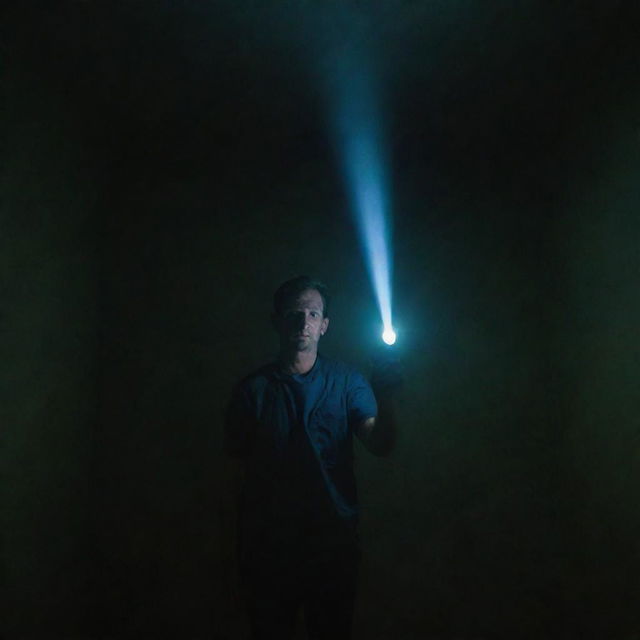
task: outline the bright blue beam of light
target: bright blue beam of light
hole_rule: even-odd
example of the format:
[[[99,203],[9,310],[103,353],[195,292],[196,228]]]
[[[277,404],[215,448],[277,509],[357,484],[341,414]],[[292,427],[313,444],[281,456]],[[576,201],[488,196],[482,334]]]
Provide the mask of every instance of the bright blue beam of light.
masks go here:
[[[345,141],[345,162],[351,199],[370,277],[376,297],[384,331],[392,329],[391,294],[391,258],[389,248],[389,231],[386,216],[386,201],[382,185],[382,174],[378,152],[369,132],[352,133],[352,138]]]
[[[381,317],[385,344],[394,344],[396,336],[392,324],[392,273],[391,230],[389,222],[388,189],[384,158],[378,102],[373,86],[372,77],[362,59],[355,57],[349,61],[341,60],[337,90],[334,99],[335,126],[341,160],[358,232],[363,250],[368,271]]]

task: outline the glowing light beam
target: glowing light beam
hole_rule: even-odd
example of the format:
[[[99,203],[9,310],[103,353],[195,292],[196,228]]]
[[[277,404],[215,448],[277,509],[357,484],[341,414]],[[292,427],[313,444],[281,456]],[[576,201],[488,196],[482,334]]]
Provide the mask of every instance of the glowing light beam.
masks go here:
[[[344,50],[339,67],[337,87],[334,97],[335,128],[337,135],[340,157],[345,175],[352,207],[370,278],[382,321],[384,342],[390,345],[395,342],[396,336],[392,323],[392,272],[391,235],[388,206],[388,189],[383,152],[384,148],[377,93],[374,89],[373,77],[363,57],[354,53],[345,56]]]

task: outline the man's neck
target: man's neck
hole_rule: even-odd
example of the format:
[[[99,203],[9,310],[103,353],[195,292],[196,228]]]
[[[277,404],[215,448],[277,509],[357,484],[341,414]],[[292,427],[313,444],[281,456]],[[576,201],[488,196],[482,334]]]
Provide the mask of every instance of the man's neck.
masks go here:
[[[304,352],[297,351],[292,353],[281,352],[280,357],[280,363],[283,370],[289,374],[294,374],[303,375],[309,372],[313,367],[317,358],[317,350],[314,351]]]

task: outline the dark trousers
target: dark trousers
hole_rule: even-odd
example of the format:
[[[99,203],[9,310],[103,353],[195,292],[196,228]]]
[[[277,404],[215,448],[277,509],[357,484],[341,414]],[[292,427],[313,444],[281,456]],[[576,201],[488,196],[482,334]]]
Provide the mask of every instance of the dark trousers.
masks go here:
[[[313,556],[301,557],[294,553],[285,557],[258,562],[244,568],[242,573],[253,640],[287,640],[293,637],[298,612],[302,607],[309,640],[349,640],[351,632],[359,559],[359,551],[357,545],[348,545],[314,554]]]

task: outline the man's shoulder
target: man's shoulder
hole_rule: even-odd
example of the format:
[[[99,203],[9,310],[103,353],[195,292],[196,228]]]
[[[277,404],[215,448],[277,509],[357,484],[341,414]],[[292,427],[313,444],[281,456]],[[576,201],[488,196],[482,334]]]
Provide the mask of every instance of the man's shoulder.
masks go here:
[[[318,354],[318,359],[319,373],[324,379],[336,382],[341,381],[348,385],[357,384],[366,380],[363,374],[354,366],[346,362]],[[256,392],[264,389],[272,382],[281,379],[282,375],[278,366],[277,362],[271,362],[262,366],[243,377],[237,384],[238,388],[251,392]]]
[[[253,371],[241,378],[237,384],[238,387],[249,390],[253,390],[261,388],[265,386],[276,377],[277,371],[277,364],[273,362],[264,365]]]
[[[362,373],[354,366],[343,361],[326,357],[324,355],[319,356],[324,375],[330,377],[342,378],[347,382],[363,380],[365,379]]]

